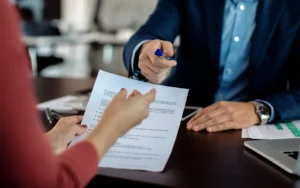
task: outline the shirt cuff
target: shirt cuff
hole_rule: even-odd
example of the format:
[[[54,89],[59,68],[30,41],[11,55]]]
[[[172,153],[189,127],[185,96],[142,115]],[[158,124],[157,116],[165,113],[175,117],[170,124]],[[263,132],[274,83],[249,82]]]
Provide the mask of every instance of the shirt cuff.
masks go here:
[[[142,41],[136,45],[136,46],[133,50],[133,52],[131,58],[131,68],[133,73],[137,72],[136,71],[134,68],[135,66],[134,65],[135,61],[136,53],[141,46],[146,42],[150,40],[144,40]]]
[[[273,121],[275,117],[275,111],[273,106],[268,102],[263,100],[258,99],[254,101],[260,102],[265,104],[269,107],[271,111],[270,114],[270,118],[268,122],[269,123]]]

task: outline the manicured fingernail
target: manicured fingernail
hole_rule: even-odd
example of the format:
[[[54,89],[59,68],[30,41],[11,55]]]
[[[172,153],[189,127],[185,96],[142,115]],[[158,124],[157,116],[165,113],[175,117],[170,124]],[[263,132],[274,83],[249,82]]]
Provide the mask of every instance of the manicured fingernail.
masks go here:
[[[126,88],[122,88],[121,91],[124,91],[125,89]]]
[[[87,125],[82,125],[83,128],[87,128]]]

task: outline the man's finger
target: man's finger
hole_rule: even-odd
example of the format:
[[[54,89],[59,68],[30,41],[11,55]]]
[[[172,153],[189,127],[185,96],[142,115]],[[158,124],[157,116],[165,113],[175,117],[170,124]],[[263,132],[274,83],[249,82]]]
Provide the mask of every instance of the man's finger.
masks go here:
[[[147,82],[153,82],[153,81],[147,73],[143,72],[142,71],[142,75],[149,81]]]
[[[146,66],[144,66],[142,70],[142,74],[146,77],[148,77],[146,78],[153,82],[157,82],[158,81],[157,78],[157,74],[152,70]]]
[[[86,133],[87,127],[85,126],[79,125],[75,125],[75,135],[82,135],[85,131]]]
[[[145,97],[148,101],[150,103],[154,101],[156,96],[156,89],[151,89],[149,92],[144,95]]]
[[[161,43],[162,51],[163,51],[165,55],[169,56],[173,56],[174,55],[174,51],[172,43],[168,41],[161,41]]]
[[[209,132],[216,132],[223,131],[227,130],[234,129],[235,125],[236,124],[232,121],[227,121],[229,122],[225,122],[218,125],[212,127],[208,127],[206,130]]]
[[[174,60],[167,60],[157,57],[156,56],[154,60],[152,60],[153,65],[160,68],[167,69],[171,68],[177,65],[177,62]]]
[[[192,130],[198,132],[196,131],[200,131],[206,129],[206,128],[215,126],[220,124],[223,123],[230,121],[231,121],[231,119],[229,115],[227,114],[223,115],[217,116],[216,117],[205,122],[199,123],[201,121],[197,120],[195,121],[193,125]]]
[[[190,123],[188,123],[187,128],[189,130],[191,130],[193,126],[201,124],[210,120],[225,113],[224,110],[220,109],[215,109],[217,110],[208,111],[210,112],[205,113],[197,119],[196,119]]]
[[[188,124],[192,124],[193,122],[194,121],[200,117],[204,114],[210,112],[210,111],[218,109],[220,106],[219,102],[217,103],[215,103],[203,109],[192,118],[188,123]]]
[[[145,67],[146,66],[150,69],[157,74],[160,74],[167,71],[168,69],[167,68],[163,68],[156,66],[149,60],[150,62],[149,63],[145,63]]]
[[[188,129],[190,130],[192,126],[192,123],[203,114],[202,110],[204,109],[200,110],[202,111],[200,111],[188,121],[187,126]]]

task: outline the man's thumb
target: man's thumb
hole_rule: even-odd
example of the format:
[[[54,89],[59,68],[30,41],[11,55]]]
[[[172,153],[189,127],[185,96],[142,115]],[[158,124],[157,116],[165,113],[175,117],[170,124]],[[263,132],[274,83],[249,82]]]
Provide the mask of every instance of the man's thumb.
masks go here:
[[[163,51],[165,55],[169,56],[173,56],[174,55],[174,51],[172,43],[168,41],[161,41],[161,43],[162,51]]]

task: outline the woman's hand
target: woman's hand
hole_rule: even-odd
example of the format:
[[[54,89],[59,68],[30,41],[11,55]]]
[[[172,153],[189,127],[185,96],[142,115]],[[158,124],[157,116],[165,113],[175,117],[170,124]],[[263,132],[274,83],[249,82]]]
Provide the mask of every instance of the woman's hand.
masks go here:
[[[58,154],[66,150],[69,144],[73,139],[76,135],[80,135],[84,133],[87,129],[87,127],[83,125],[82,127],[80,124],[82,120],[82,116],[71,116],[69,117],[65,117],[59,120],[58,122],[52,130],[46,133],[46,135],[48,138],[53,149],[54,153]]]
[[[133,127],[141,123],[143,119],[149,116],[149,107],[150,103],[152,103],[155,98],[156,90],[151,90],[148,94],[142,95],[139,91],[135,90],[129,96],[127,100],[127,92],[124,88],[121,91],[110,103],[103,114],[99,123],[102,125],[111,124],[108,128],[112,128],[117,137],[121,136],[131,129]]]
[[[101,118],[101,119],[96,128],[87,136],[86,140],[91,142],[96,148],[100,158],[109,148],[116,140],[116,139],[124,134],[130,130],[130,129],[139,124],[149,115],[149,108],[150,104],[154,101],[156,93],[156,89],[152,89],[148,94],[142,95],[139,91],[134,90],[127,99],[127,93],[126,89],[122,89],[114,98],[107,107]]]

